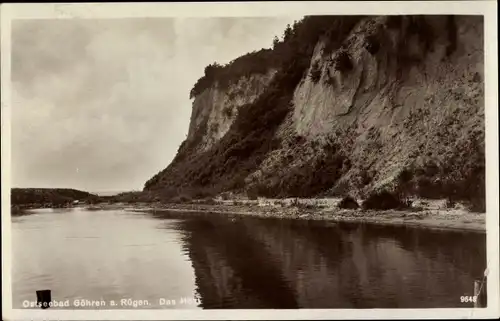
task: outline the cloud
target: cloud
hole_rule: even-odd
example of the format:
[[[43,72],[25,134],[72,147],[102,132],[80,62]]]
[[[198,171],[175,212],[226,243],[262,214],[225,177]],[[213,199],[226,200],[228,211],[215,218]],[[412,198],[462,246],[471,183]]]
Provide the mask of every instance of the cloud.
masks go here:
[[[91,191],[140,189],[151,176],[168,165],[187,133],[191,111],[190,89],[203,72],[205,66],[215,61],[226,63],[247,52],[271,46],[273,35],[280,35],[292,18],[195,18],[187,19],[153,18],[96,20],[84,19],[58,20],[16,20],[12,26],[12,140],[13,186],[73,187]]]

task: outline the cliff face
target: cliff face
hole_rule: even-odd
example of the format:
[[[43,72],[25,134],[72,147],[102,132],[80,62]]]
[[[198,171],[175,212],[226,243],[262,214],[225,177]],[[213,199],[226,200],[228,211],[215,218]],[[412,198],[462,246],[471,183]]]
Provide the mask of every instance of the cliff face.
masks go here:
[[[265,74],[245,76],[237,80],[237,82],[224,89],[219,89],[216,85],[205,90],[194,99],[193,106],[187,141],[192,141],[199,140],[195,146],[197,151],[204,151],[211,147],[221,138],[226,134],[234,120],[237,116],[239,107],[244,105],[253,103],[258,96],[263,92],[275,74],[277,70],[271,70]]]
[[[176,192],[217,193],[225,190],[248,191],[264,196],[312,196],[320,194],[355,194],[362,197],[374,189],[387,188],[427,197],[484,198],[484,138],[483,21],[481,16],[384,16],[380,17],[350,17],[306,18],[304,22],[285,32],[285,42],[276,45],[274,51],[288,61],[281,64],[273,63],[267,70],[243,75],[222,87],[216,76],[212,83],[196,93],[188,137],[171,165],[146,183],[145,189],[170,194]],[[296,44],[312,39],[311,32],[317,37],[308,47]]]

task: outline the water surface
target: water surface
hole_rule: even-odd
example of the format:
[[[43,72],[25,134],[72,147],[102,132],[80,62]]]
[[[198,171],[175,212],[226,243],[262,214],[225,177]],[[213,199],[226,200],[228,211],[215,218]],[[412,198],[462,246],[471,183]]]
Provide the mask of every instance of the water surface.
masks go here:
[[[486,241],[484,233],[441,231],[413,228],[355,224],[336,224],[327,222],[282,220],[208,214],[189,215],[176,213],[137,213],[120,210],[106,211],[91,211],[76,208],[56,210],[36,210],[30,215],[12,217],[13,277],[13,308],[23,308],[23,302],[36,301],[35,290],[52,289],[52,300],[63,302],[68,299],[71,308],[75,310],[75,300],[87,304],[87,308],[135,308],[168,308],[185,309],[208,308],[426,308],[471,307],[460,302],[460,296],[473,295],[473,280],[482,277],[486,259]],[[89,306],[88,302],[104,302],[105,306]]]

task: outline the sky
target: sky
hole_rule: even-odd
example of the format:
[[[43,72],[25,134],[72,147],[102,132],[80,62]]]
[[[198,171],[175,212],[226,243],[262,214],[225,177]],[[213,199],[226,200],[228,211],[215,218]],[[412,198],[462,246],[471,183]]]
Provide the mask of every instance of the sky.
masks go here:
[[[203,75],[204,67],[213,62],[226,63],[247,52],[271,47],[274,35],[281,36],[287,24],[301,17],[289,17],[267,18],[148,18],[105,19],[14,20],[12,24],[11,52],[12,106],[11,112],[12,146],[12,187],[69,187],[93,192],[141,190],[147,180],[170,163],[180,144],[187,136],[192,103],[189,93],[196,80]]]

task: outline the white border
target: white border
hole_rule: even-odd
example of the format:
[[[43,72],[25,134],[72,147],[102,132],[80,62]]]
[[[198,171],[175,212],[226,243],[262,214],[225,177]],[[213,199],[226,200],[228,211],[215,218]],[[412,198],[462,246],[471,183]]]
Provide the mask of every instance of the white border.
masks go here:
[[[46,319],[71,320],[102,320],[213,319],[392,319],[495,318],[499,316],[499,250],[498,163],[498,82],[497,1],[405,1],[335,2],[280,2],[226,3],[129,3],[55,4],[51,3],[23,4],[1,4],[1,107],[2,215],[2,319],[9,320]],[[170,17],[253,16],[297,16],[314,14],[359,14],[372,15],[395,14],[447,14],[484,15],[485,35],[485,88],[486,146],[487,218],[488,308],[479,309],[350,309],[252,310],[131,310],[34,310],[12,309],[10,270],[11,255],[10,240],[11,221],[9,216],[10,208],[10,110],[11,95],[10,88],[10,23],[13,19],[56,18],[64,19],[79,18]]]

